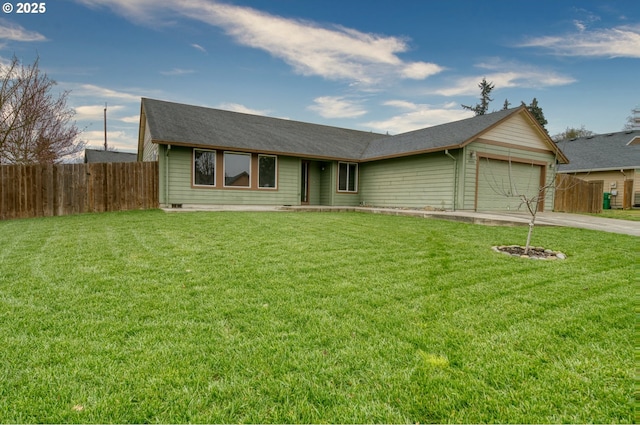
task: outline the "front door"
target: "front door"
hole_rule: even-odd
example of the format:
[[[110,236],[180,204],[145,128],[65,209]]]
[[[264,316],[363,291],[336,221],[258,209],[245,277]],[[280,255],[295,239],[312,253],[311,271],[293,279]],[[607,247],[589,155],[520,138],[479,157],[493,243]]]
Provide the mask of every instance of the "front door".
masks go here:
[[[301,167],[301,204],[305,205],[309,205],[309,165],[310,165],[309,161],[304,161],[303,159]]]

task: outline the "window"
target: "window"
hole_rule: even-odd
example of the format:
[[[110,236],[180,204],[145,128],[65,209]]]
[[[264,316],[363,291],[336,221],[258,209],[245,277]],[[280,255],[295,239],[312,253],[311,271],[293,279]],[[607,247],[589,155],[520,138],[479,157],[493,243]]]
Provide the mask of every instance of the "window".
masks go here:
[[[357,182],[358,164],[352,163],[338,162],[338,191],[343,192],[357,192]]]
[[[251,159],[251,154],[224,152],[224,174],[225,178],[224,187],[250,187]]]
[[[194,185],[215,186],[215,169],[216,155],[215,151],[193,149],[193,161],[194,165],[193,174],[193,179]]]
[[[259,167],[259,188],[276,188],[277,164],[277,160],[276,156],[264,155],[258,155]]]

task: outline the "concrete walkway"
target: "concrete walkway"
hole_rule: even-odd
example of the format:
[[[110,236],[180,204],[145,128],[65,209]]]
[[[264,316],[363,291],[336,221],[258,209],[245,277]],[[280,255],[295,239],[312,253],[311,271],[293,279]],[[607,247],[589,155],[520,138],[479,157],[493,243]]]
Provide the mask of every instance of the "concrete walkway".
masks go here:
[[[524,212],[484,212],[462,211],[432,211],[396,208],[306,206],[280,206],[204,205],[195,205],[182,208],[163,208],[167,212],[214,211],[250,211],[254,212],[271,211],[320,212],[358,212],[378,214],[410,216],[426,218],[435,218],[476,224],[510,226],[528,225],[530,218],[529,214]],[[581,228],[636,236],[640,236],[640,222],[597,217],[589,215],[549,212],[537,213],[536,226],[556,226]]]

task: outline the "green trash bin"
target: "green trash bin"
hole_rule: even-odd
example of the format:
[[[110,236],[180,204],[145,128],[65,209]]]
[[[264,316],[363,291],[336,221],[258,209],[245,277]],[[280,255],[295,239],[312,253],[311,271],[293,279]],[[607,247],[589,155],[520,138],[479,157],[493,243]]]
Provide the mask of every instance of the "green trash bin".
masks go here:
[[[603,203],[603,209],[608,210],[606,209],[611,209],[611,193],[609,192],[604,192]]]

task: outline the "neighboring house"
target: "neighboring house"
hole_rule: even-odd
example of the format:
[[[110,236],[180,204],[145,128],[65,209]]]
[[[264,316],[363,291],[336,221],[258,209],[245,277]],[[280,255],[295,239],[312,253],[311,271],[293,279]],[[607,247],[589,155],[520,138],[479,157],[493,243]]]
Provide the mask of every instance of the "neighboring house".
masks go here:
[[[559,173],[571,174],[586,181],[604,181],[604,187],[603,191],[611,193],[611,208],[619,208],[635,206],[640,206],[640,130],[628,130],[619,132],[584,137],[561,141],[558,145],[569,159],[570,163],[559,165]],[[627,193],[628,198],[626,200],[624,194]]]
[[[537,192],[539,187],[553,181],[557,162],[564,163],[568,160],[524,106],[393,136],[174,103],[143,98],[141,103],[138,160],[159,161],[159,197],[161,205],[243,204],[264,205],[306,205],[352,206],[361,205],[459,210],[508,210],[518,208],[520,200],[512,196],[514,184],[520,191]],[[540,206],[548,211],[552,209],[553,195],[550,190]]]
[[[84,163],[97,163],[120,162],[137,162],[137,154],[133,153],[129,153],[110,151],[101,150],[95,149],[85,149]]]

